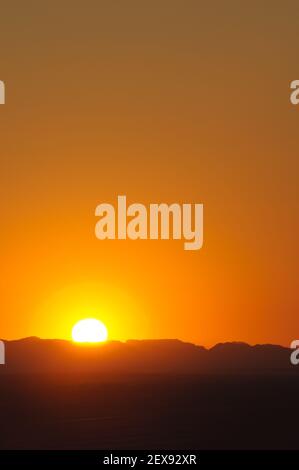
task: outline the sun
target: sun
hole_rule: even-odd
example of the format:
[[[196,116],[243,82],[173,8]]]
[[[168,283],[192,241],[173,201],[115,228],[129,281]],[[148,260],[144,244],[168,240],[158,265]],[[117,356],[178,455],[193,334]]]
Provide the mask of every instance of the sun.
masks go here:
[[[89,318],[81,320],[75,324],[72,330],[72,338],[74,342],[83,343],[97,343],[106,341],[108,337],[108,332],[106,326],[100,321],[96,319]]]

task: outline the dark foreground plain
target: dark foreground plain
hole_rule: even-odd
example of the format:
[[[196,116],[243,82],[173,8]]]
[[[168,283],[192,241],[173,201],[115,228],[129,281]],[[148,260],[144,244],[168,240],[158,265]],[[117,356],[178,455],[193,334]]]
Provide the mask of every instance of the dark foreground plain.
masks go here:
[[[154,374],[108,375],[91,379],[90,375],[40,374],[8,374],[0,377],[0,410],[1,424],[0,449],[204,449],[298,449],[299,395],[299,377],[295,374],[217,374],[196,375]]]

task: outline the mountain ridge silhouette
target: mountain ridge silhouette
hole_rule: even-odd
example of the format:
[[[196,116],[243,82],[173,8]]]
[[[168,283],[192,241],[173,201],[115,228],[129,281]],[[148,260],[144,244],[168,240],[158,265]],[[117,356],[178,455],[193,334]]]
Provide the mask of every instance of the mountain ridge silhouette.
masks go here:
[[[234,342],[218,343],[208,349],[202,346],[176,339],[154,339],[118,341],[114,341],[93,345],[80,345],[67,340],[59,339],[43,339],[36,337],[29,337],[10,341],[4,340],[6,353],[6,364],[0,367],[0,375],[8,373],[13,374],[36,373],[78,373],[99,374],[113,373],[158,374],[164,373],[181,374],[220,373],[256,373],[295,372],[296,368],[290,364],[291,349],[279,345],[269,344],[260,344],[252,345],[242,342]]]

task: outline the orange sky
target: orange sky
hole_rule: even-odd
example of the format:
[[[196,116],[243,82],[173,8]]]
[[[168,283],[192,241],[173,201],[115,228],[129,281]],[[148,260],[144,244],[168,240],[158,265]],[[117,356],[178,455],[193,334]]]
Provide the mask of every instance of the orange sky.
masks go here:
[[[46,5],[33,0],[24,4],[12,2],[1,7],[0,26],[0,79],[6,82],[7,104],[0,107],[1,205],[1,296],[0,337],[10,339],[32,335],[69,338],[73,324],[81,318],[95,316],[106,322],[111,339],[175,337],[209,346],[217,342],[234,340],[288,344],[299,334],[297,265],[298,255],[298,109],[289,103],[289,83],[298,77],[298,48],[299,6],[294,2],[271,2],[271,10],[256,0],[245,5],[235,1],[213,3],[193,1],[113,2],[90,1],[86,3],[63,0]],[[127,194],[128,202],[205,203],[204,248],[199,251],[183,251],[182,241],[99,241],[94,237],[95,207],[102,202],[115,203],[118,194]]]

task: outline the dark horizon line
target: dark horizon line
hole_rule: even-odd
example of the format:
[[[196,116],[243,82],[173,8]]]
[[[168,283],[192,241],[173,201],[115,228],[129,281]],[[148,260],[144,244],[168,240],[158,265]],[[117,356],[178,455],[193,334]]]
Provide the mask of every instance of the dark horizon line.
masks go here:
[[[0,338],[4,343],[19,342],[28,340],[51,341],[58,341],[72,344],[78,346],[88,346],[92,347],[99,346],[104,346],[110,343],[119,343],[126,344],[130,342],[177,342],[194,346],[202,348],[208,351],[218,346],[223,345],[242,345],[247,346],[252,348],[262,346],[272,346],[279,347],[285,349],[292,349],[288,346],[285,346],[281,344],[271,343],[259,343],[251,344],[244,341],[221,341],[216,343],[210,347],[206,347],[200,344],[194,343],[190,341],[182,340],[178,338],[154,338],[135,339],[133,338],[125,340],[117,340],[113,339],[100,342],[82,342],[82,343],[73,341],[72,339],[54,338],[42,338],[38,336],[27,336],[22,338],[11,339],[11,340]]]

